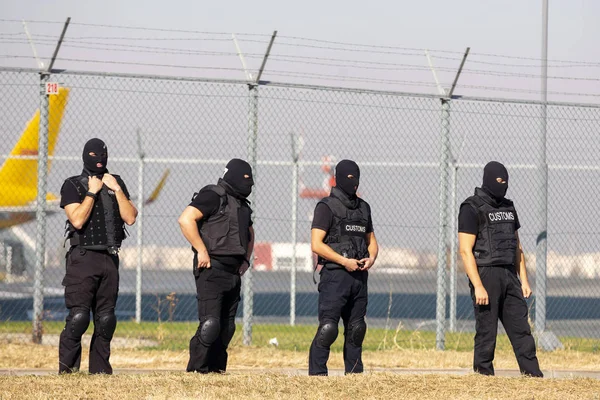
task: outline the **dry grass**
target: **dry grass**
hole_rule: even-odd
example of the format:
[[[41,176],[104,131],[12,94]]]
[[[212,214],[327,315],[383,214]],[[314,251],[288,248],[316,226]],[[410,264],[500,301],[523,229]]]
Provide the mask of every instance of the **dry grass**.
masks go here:
[[[385,368],[415,368],[419,369],[460,368],[470,368],[472,363],[472,352],[451,351],[398,349],[382,351],[364,351],[363,358],[366,369]],[[265,347],[248,347],[237,345],[230,348],[229,368],[232,370],[254,368],[307,368],[308,352]],[[114,368],[165,369],[184,370],[188,360],[188,350],[158,350],[123,348],[113,348],[111,362]],[[56,346],[0,342],[0,369],[8,369],[57,368],[58,350]],[[591,371],[598,370],[600,363],[600,354],[596,353],[570,351],[538,352],[542,370],[559,369],[584,370]],[[495,368],[500,369],[518,369],[513,351],[499,349],[496,353]],[[330,368],[343,368],[342,353],[332,351],[329,363]],[[82,369],[87,369],[87,356],[88,348],[84,347],[82,358]]]
[[[600,399],[600,381],[589,379],[569,379],[565,380],[549,379],[487,377],[474,375],[461,376],[431,375],[399,375],[381,373],[336,377],[326,377],[288,376],[280,374],[249,374],[207,375],[176,373],[156,373],[145,375],[88,376],[83,373],[65,376],[0,376],[1,399],[37,399],[44,398],[59,399],[70,398],[103,399],[109,398],[118,400],[129,399],[266,399],[393,399],[546,399],[551,400]]]
[[[111,361],[116,371],[132,368],[145,370],[146,374],[125,373],[108,376],[92,376],[82,373],[64,376],[53,375],[39,376],[0,376],[0,399],[78,398],[93,399],[184,399],[201,398],[270,399],[274,398],[301,399],[475,399],[600,399],[600,379],[548,379],[488,377],[471,374],[463,376],[424,374],[411,375],[375,372],[362,375],[321,377],[296,376],[299,369],[307,370],[307,352],[270,347],[246,347],[236,344],[230,350],[229,373],[225,375],[204,375],[183,373],[188,359],[188,350],[175,350],[117,347],[113,349]],[[472,352],[450,350],[442,352],[429,349],[392,349],[383,351],[370,350],[363,353],[366,371],[382,368],[442,369],[471,368]],[[44,369],[57,370],[58,348],[54,345],[37,345],[36,344],[0,341],[0,369]],[[600,363],[600,353],[569,351],[538,353],[543,370],[563,369],[595,371]],[[518,370],[512,350],[498,349],[495,363],[496,368]],[[328,366],[333,369],[343,369],[341,352],[332,352]],[[84,347],[82,366],[86,371],[88,347]],[[158,370],[173,370],[168,372],[148,372]],[[285,369],[293,369],[286,376]]]

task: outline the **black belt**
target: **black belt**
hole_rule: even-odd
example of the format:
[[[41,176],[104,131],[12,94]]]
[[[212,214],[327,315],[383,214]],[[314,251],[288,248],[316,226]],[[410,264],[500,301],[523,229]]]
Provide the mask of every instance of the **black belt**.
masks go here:
[[[496,268],[514,269],[516,268],[514,264],[495,264],[491,265],[477,265],[477,267],[481,267]]]
[[[226,272],[233,274],[239,274],[240,266],[234,266],[226,265],[212,258],[210,260],[211,268],[213,268]]]
[[[346,269],[341,265],[336,263],[330,262],[328,262],[323,265],[323,269],[333,270],[338,269]]]
[[[80,239],[79,235],[76,234],[69,238],[71,247],[80,247],[89,250],[101,252],[107,252],[108,254],[115,255],[119,253],[119,247],[115,246],[101,245],[81,245]]]

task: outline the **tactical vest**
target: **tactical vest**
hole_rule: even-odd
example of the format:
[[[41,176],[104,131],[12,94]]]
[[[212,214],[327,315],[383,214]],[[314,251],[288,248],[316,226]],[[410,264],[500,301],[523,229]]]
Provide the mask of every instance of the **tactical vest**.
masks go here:
[[[71,223],[67,219],[67,237],[71,239],[70,244],[75,245],[92,250],[108,250],[112,251],[119,248],[125,236],[124,222],[121,218],[117,200],[114,192],[105,186],[98,193],[91,211],[90,217],[80,230],[76,230]],[[67,178],[76,188],[81,201],[83,201],[88,190],[88,177],[83,175]],[[122,182],[118,175],[113,175],[118,182]]]
[[[478,232],[473,250],[477,266],[514,265],[516,260],[517,241],[516,236],[516,222],[515,218],[516,212],[512,201],[505,199],[497,206],[495,206],[491,197],[478,187],[474,196],[469,197],[463,204],[467,204],[474,208],[477,212],[478,218]]]
[[[209,255],[224,255],[233,256],[237,255],[246,256],[250,239],[250,233],[251,211],[248,201],[239,199],[227,193],[224,187],[220,185],[208,185],[200,190],[198,195],[206,191],[214,191],[220,198],[220,203],[218,211],[197,222],[199,233],[208,251]]]
[[[370,213],[370,209],[367,203],[359,198],[357,207],[353,208],[338,189],[334,187],[329,197],[324,198],[319,202],[328,206],[333,215],[333,222],[328,231],[324,239],[324,243],[331,247],[335,252],[345,257],[358,260],[369,257],[367,241],[367,230]],[[341,268],[341,266],[320,257],[318,263],[330,269]]]

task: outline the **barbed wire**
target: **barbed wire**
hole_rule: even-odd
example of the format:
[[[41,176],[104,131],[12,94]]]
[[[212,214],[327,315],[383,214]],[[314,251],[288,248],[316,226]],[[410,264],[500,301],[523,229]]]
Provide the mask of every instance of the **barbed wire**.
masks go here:
[[[0,22],[3,22],[18,23],[20,24],[24,22],[30,23],[51,24],[64,24],[64,21],[58,21],[38,20],[34,20],[14,19],[0,19]]]
[[[106,47],[107,46],[101,43],[83,42],[74,42],[65,40],[63,44],[64,47],[91,50],[111,51],[122,52],[144,53],[155,54],[157,50],[164,54],[183,55],[203,55],[226,56],[238,56],[238,54],[234,52],[213,51],[203,50],[172,49],[164,47],[143,46],[129,45],[115,45],[119,47]],[[0,39],[0,43],[13,43],[18,44],[23,43],[27,43],[27,41],[8,40]],[[38,45],[55,47],[54,41],[38,43]],[[81,43],[86,45],[71,44],[73,43]]]
[[[149,31],[158,32],[185,33],[213,35],[231,35],[232,32],[199,31],[195,30],[190,30],[167,28],[146,27],[136,26],[101,24],[87,23],[71,21],[70,26],[80,26],[100,28],[122,29],[127,30]],[[5,19],[0,19],[0,22],[23,23],[23,22],[37,24],[35,23],[50,24],[64,24],[65,21],[28,20]],[[265,37],[270,37],[271,33],[267,34],[239,32],[234,34],[239,35],[243,35]]]
[[[343,61],[350,61],[342,59],[318,58],[303,56],[275,56],[270,59],[283,62],[301,64],[327,66],[342,68],[372,70],[378,70],[393,71],[402,70],[425,71],[430,70],[430,67],[413,64],[389,63],[356,60],[351,62],[359,65],[340,64],[336,62],[327,62],[336,60]],[[183,55],[226,56],[239,56],[234,52],[173,49],[167,47],[145,46],[121,44],[106,44],[94,42],[77,42],[85,45],[79,46],[66,39],[63,46],[90,50],[113,51],[122,51],[138,53],[153,53],[160,51],[166,54]],[[478,75],[535,79],[540,79],[542,75],[489,70],[481,70],[465,68],[462,72],[466,74],[474,74]],[[600,78],[548,75],[548,80],[600,81]],[[24,40],[16,40],[0,39],[0,43],[28,43]],[[437,71],[456,72],[455,68],[443,67],[438,67]],[[44,39],[42,46],[54,46],[54,41]],[[265,56],[255,53],[246,55],[251,58],[261,58]],[[315,59],[323,61],[310,61]]]
[[[393,46],[366,44],[362,44],[347,42],[340,42],[318,39],[290,36],[281,36],[280,34],[279,38],[284,38],[319,43],[347,46],[351,46],[361,48],[377,49],[400,50],[414,52],[420,52],[421,57],[425,51],[440,53],[463,55],[465,51],[455,51],[436,49],[417,48]],[[544,60],[541,58],[520,56],[506,55],[490,53],[469,52],[469,56],[476,56],[502,58],[523,60],[532,61],[539,61],[541,62],[536,66],[541,67]],[[555,59],[549,59],[545,62],[567,63],[576,64],[591,64],[600,66],[600,62],[579,61]],[[462,57],[447,58],[460,61]],[[304,45],[307,47],[312,47],[309,45]],[[323,47],[328,49],[330,47]]]
[[[432,49],[409,47],[369,44],[336,41],[295,36],[278,35],[279,39],[287,39],[300,42],[305,42],[318,43],[337,46],[347,46],[340,48],[329,46],[316,46],[298,43],[285,43],[277,42],[281,45],[290,45],[338,50],[352,50],[352,47],[370,50],[375,49],[398,50],[413,52],[423,52],[427,50],[431,52],[462,55],[463,51],[437,49]],[[204,31],[136,26],[100,24],[76,22],[72,21],[69,25],[115,29],[133,30],[159,32],[178,33],[187,33],[203,35],[226,35],[231,36],[232,32]],[[471,56],[477,56],[543,62],[543,58],[490,53],[480,52],[471,52]],[[93,36],[88,38],[100,38],[124,40],[197,40],[197,38],[153,38],[143,37],[134,38],[123,36],[114,37],[104,36]],[[54,24],[64,24],[64,21],[30,20],[4,19],[0,19],[0,22],[20,23],[25,22],[29,23]],[[596,62],[553,59],[548,59],[547,62],[578,64],[590,64],[599,65],[600,63]],[[234,34],[269,38],[272,33],[255,33],[242,32]]]
[[[268,64],[265,75],[302,79],[323,80],[349,83],[403,85],[430,88],[437,84],[416,79],[394,79],[383,77],[362,76],[358,71],[381,71],[426,72],[432,69],[426,65],[364,58],[353,58],[349,55],[385,55],[399,57],[424,58],[426,50],[433,59],[459,62],[464,52],[440,49],[427,50],[423,48],[357,43],[292,36],[279,35],[270,56],[270,60],[294,65],[293,69],[270,69]],[[218,49],[199,49],[150,45],[152,41],[163,42],[185,41],[217,44],[232,41],[232,33],[149,27],[70,22],[74,26],[101,28],[108,30],[131,30],[145,33],[131,37],[117,34],[67,36],[63,43],[64,48],[109,52],[119,52],[190,56],[225,57],[239,57],[238,51],[222,51]],[[541,68],[543,62],[540,58],[479,52],[471,52],[466,64],[487,66],[483,68],[464,68],[461,72],[465,75],[533,80],[541,80],[542,74],[511,70],[515,68]],[[192,65],[130,60],[117,60],[105,58],[63,57],[58,56],[58,61],[96,64],[174,68],[198,70],[244,71],[241,67],[237,68],[229,65]],[[534,94],[542,93],[541,90],[518,87],[502,87],[495,85],[458,84],[458,88],[467,89]],[[600,62],[552,59],[547,61],[548,68],[600,68]],[[579,82],[600,82],[600,76],[576,76],[572,74],[549,74],[546,79]],[[0,43],[26,45],[30,41],[23,38],[24,32],[0,32]],[[266,44],[272,34],[246,33],[236,33],[242,42]],[[34,44],[45,47],[56,46],[57,35],[38,34],[32,37]],[[589,97],[599,97],[597,93],[585,93],[562,91],[548,91],[547,94]],[[307,66],[343,69],[348,74],[328,73],[326,68],[318,72],[299,70]],[[301,49],[305,51],[327,50],[330,55],[314,54],[290,54],[285,48]],[[458,67],[449,67],[446,62],[434,69],[439,72],[456,73]],[[27,59],[32,57],[16,54],[1,54],[1,58]],[[63,24],[59,21],[25,20],[33,24]],[[254,59],[262,59],[265,54],[250,52],[242,56]],[[0,22],[22,23],[22,20],[0,18]],[[161,33],[160,37],[154,37],[147,32]],[[334,52],[339,52],[345,56],[336,57]],[[134,43],[144,40],[148,45]],[[169,38],[165,33],[176,35]],[[503,70],[489,68],[495,66]],[[193,35],[187,37],[181,34]]]
[[[174,64],[170,64],[148,63],[127,61],[107,60],[80,59],[74,58],[58,58],[61,60],[66,61],[86,63],[107,64],[113,64],[132,65],[139,66],[162,67],[190,69],[222,70],[237,71],[242,71],[242,68],[236,68],[216,66],[181,65]],[[21,58],[34,59],[36,58],[33,56],[12,55],[0,54],[0,58]]]
[[[467,60],[467,64],[472,63],[508,67],[541,68],[542,64],[520,64],[508,63],[492,62],[473,59],[471,56]],[[569,61],[573,64],[559,64],[555,65],[550,63],[550,60],[548,64],[547,63],[548,68],[562,68],[585,67],[600,67],[600,62],[587,62]],[[431,57],[437,59],[442,59],[460,61],[462,58],[440,56],[431,53]]]
[[[438,85],[432,82],[412,81],[374,78],[354,76],[345,76],[296,71],[274,70],[269,70],[267,73],[274,76],[282,76],[300,78],[311,78],[319,80],[328,79],[326,80],[359,83],[376,83],[397,85],[418,86],[434,87]],[[239,72],[244,71],[240,68],[213,66],[185,65],[170,64],[148,63],[127,61],[105,60],[80,59],[72,58],[60,58],[60,60],[66,61],[86,63],[126,65],[174,68],[204,70],[210,70],[233,71]],[[478,85],[461,84],[457,87],[463,88],[516,93],[541,94],[542,90]],[[600,93],[587,93],[555,91],[547,91],[548,94],[588,97],[600,97]],[[0,58],[15,58],[36,59],[32,56],[12,55],[0,54]],[[448,81],[442,84],[449,86]]]

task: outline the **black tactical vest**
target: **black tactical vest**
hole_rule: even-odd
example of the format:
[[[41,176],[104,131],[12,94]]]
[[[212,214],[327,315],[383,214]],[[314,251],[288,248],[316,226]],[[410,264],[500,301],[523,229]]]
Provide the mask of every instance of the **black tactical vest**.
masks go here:
[[[221,184],[216,185],[209,185],[201,189],[198,194],[208,190],[212,191],[218,194],[220,198],[220,205],[217,212],[209,216],[198,221],[198,229],[201,237],[210,255],[237,256],[235,255],[246,256],[250,239],[250,233],[251,211],[248,201],[237,198],[227,193],[226,189]]]
[[[77,245],[84,248],[92,250],[99,250],[118,249],[125,237],[124,222],[121,218],[117,200],[114,192],[104,185],[97,195],[89,219],[80,230],[76,230],[67,219],[67,230],[71,245]],[[76,187],[81,201],[83,201],[88,190],[88,176],[84,175],[79,175],[67,179]],[[122,179],[117,175],[113,175],[119,184],[122,185]]]
[[[473,252],[478,266],[510,265],[515,265],[517,248],[515,210],[513,202],[507,199],[503,199],[499,204],[480,188],[476,188],[475,195],[468,198],[462,204],[468,204],[477,211],[479,228],[474,247]]]
[[[332,212],[333,216],[333,222],[328,231],[324,239],[324,243],[331,247],[335,252],[345,257],[358,260],[369,257],[367,241],[367,230],[370,213],[370,208],[368,204],[359,197],[355,203],[348,199],[346,195],[337,188],[333,186],[330,196],[323,199],[319,202],[327,205]],[[330,269],[337,268],[341,268],[341,266],[319,257],[319,263]]]

